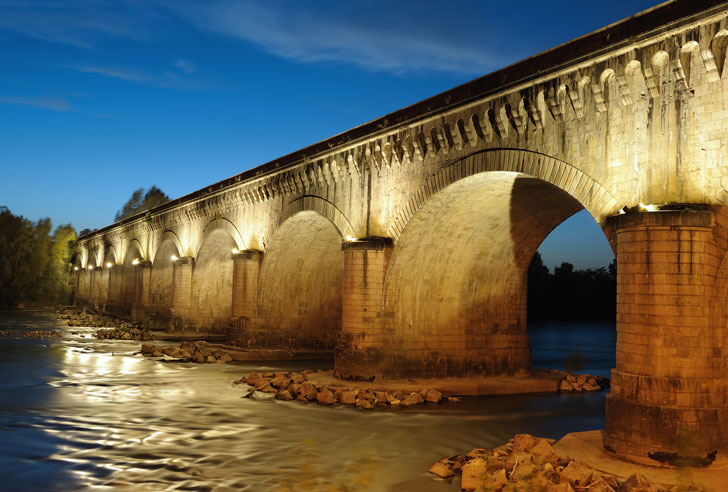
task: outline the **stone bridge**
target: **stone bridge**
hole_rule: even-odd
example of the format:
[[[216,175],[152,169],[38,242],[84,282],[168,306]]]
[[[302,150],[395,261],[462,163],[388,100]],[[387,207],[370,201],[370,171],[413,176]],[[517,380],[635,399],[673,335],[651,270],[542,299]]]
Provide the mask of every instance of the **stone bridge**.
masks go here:
[[[728,292],[728,72],[725,67],[728,38],[728,3],[703,0],[670,2],[351,130],[82,237],[78,245],[76,301],[132,312],[133,316],[171,328],[224,332],[231,343],[253,347],[289,347],[333,349],[337,375],[346,378],[398,377],[522,373],[531,369],[526,319],[526,270],[541,241],[563,220],[585,208],[600,225],[616,254],[618,270],[617,359],[606,409],[605,448],[627,459],[650,464],[701,464],[719,466],[728,463],[728,387],[726,303]]]

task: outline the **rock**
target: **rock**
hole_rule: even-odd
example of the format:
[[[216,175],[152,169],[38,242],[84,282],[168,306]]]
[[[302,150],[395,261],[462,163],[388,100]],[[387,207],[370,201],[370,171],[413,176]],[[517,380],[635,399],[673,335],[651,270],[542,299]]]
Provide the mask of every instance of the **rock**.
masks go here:
[[[585,374],[584,374],[577,376],[576,380],[579,385],[582,385],[586,383],[589,376]]]
[[[461,397],[451,396],[447,398],[448,402],[458,402],[462,401],[462,399]]]
[[[395,396],[393,394],[389,392],[385,392],[385,399],[387,403],[391,403],[392,401],[396,400]]]
[[[573,485],[579,487],[586,487],[591,482],[593,475],[593,470],[586,466],[572,460],[561,473],[561,476],[565,478]]]
[[[525,461],[524,462],[518,463],[513,470],[510,475],[510,479],[523,480],[527,480],[533,476],[539,471],[537,466],[531,462]]]
[[[492,453],[486,449],[482,448],[473,448],[464,456],[471,458],[484,458],[489,457],[493,454]]]
[[[424,396],[425,400],[426,401],[432,403],[438,403],[440,402],[442,398],[442,394],[441,392],[434,389],[429,389]]]
[[[271,379],[270,384],[275,387],[280,389],[287,388],[290,383],[290,379],[287,377],[283,375],[278,375]]]
[[[194,360],[198,363],[203,363],[206,361],[206,357],[202,354],[203,353],[197,352],[194,357]]]
[[[317,396],[317,391],[314,385],[307,381],[301,384],[301,395],[305,397],[309,401],[315,401]]]
[[[401,405],[407,407],[424,403],[424,397],[419,393],[414,392],[409,394],[405,399],[401,401]]]
[[[223,362],[230,362],[233,360],[230,354],[226,353],[223,353],[219,360]]]
[[[457,455],[453,455],[449,457],[441,460],[440,461],[446,464],[453,470],[459,470],[470,460],[465,456]]]
[[[564,482],[562,483],[549,485],[546,490],[546,492],[574,492],[574,490],[571,486],[569,482]]]
[[[565,379],[560,382],[559,389],[561,391],[572,391],[575,389],[574,388],[573,384],[566,379]]]
[[[323,388],[317,395],[317,399],[318,403],[327,405],[331,405],[337,402],[333,395],[332,391],[327,388]]]
[[[298,373],[294,373],[291,377],[293,383],[296,384],[301,384],[306,381],[306,377],[304,374]]]
[[[192,353],[191,355],[188,351],[181,349],[179,352],[179,357],[183,359],[191,359],[192,357]]]
[[[168,347],[164,347],[162,350],[163,353],[171,357],[177,357],[178,355],[178,349],[175,347],[170,346]]]
[[[155,349],[155,350],[151,355],[151,356],[156,357],[162,357],[165,355],[160,351]]]
[[[289,401],[293,399],[293,398],[289,391],[285,390],[282,390],[277,393],[276,392],[275,398],[280,400]]]
[[[589,377],[586,382],[591,385],[597,385],[596,379],[593,377]]]
[[[205,360],[208,363],[214,363],[218,360],[212,355],[208,355]]]
[[[266,383],[261,387],[256,389],[265,393],[276,393],[279,391],[274,387],[269,384],[270,383]]]
[[[385,392],[378,391],[374,391],[374,395],[377,403],[388,403]]]
[[[477,489],[484,484],[486,476],[486,461],[481,458],[475,458],[461,468],[462,475],[461,480],[461,488],[465,490],[473,490]]]
[[[589,487],[589,492],[615,492],[614,488],[603,479],[600,479],[592,483]]]
[[[535,437],[528,434],[516,434],[511,441],[513,445],[513,451],[518,451],[523,452],[528,451],[532,447],[538,443],[538,438]]]
[[[356,400],[355,405],[358,407],[365,409],[372,409],[374,405],[368,400],[364,398],[360,398]]]
[[[303,394],[299,394],[295,399],[298,401],[309,402]]]
[[[619,487],[618,492],[657,492],[658,490],[657,486],[650,484],[649,480],[644,476],[638,473],[635,473],[626,479]]]
[[[539,464],[547,463],[554,464],[560,459],[559,455],[554,450],[552,446],[544,439],[538,439],[537,443],[529,448],[528,452],[534,456],[535,461]]]
[[[431,466],[428,470],[428,472],[432,473],[442,478],[446,478],[454,475],[454,471],[446,464],[441,462],[437,462]]]
[[[351,405],[355,404],[356,400],[356,391],[348,390],[347,391],[343,391],[341,394],[340,401],[342,404]]]
[[[146,355],[154,352],[157,350],[155,346],[150,344],[142,344],[141,349],[142,354]]]
[[[567,374],[566,379],[568,382],[575,383],[577,380],[573,375],[569,374]]]
[[[499,490],[503,487],[508,483],[508,479],[506,474],[506,470],[504,468],[498,470],[493,473],[489,473],[486,478],[484,484],[486,490]]]

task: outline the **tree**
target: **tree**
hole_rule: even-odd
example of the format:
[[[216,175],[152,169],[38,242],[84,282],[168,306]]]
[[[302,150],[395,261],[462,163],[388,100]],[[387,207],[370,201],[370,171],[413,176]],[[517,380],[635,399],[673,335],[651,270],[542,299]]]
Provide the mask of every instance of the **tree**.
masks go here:
[[[53,304],[70,302],[73,286],[72,267],[70,259],[75,247],[76,235],[74,228],[69,224],[58,226],[51,235],[52,227],[49,219],[41,219],[34,223],[20,216],[13,215],[7,207],[0,207],[0,307],[7,308],[14,307],[21,303],[30,303]]]
[[[125,218],[130,217],[149,210],[157,206],[169,201],[169,197],[165,194],[157,187],[153,185],[145,194],[144,188],[140,188],[134,191],[131,197],[115,215],[115,223]]]

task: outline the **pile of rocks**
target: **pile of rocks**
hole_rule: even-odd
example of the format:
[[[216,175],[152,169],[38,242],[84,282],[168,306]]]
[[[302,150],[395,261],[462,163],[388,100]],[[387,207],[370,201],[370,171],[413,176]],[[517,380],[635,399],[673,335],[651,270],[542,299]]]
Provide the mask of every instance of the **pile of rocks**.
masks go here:
[[[109,330],[103,329],[97,330],[95,333],[95,337],[99,339],[135,340],[149,340],[153,339],[153,335],[149,332],[140,330],[135,328],[118,328]]]
[[[78,307],[61,307],[56,310],[58,319],[67,320],[67,326],[110,328],[128,329],[138,327],[138,324],[130,322],[126,320],[120,319],[111,315],[102,313],[91,308],[87,307],[82,308]]]
[[[599,376],[593,376],[586,374],[574,375],[567,373],[564,379],[560,382],[559,391],[573,391],[577,392],[586,391],[602,391],[602,390],[610,387],[610,379]]]
[[[186,362],[209,363],[225,363],[233,360],[229,353],[220,350],[207,347],[205,342],[192,342],[186,341],[181,343],[179,347],[170,346],[160,347],[150,344],[143,344],[141,348],[142,355],[150,357],[164,357],[165,355]]]
[[[34,330],[30,331],[12,330],[0,330],[0,338],[31,338],[52,339],[56,339],[61,338],[64,336],[61,332],[54,330]]]
[[[460,474],[461,478],[461,488],[465,490],[515,492],[525,491],[542,492],[575,492],[579,491],[600,492],[658,492],[683,490],[678,488],[666,489],[650,483],[643,475],[635,474],[621,482],[611,475],[605,475],[586,465],[561,458],[552,447],[553,440],[535,437],[527,434],[518,434],[506,444],[497,447],[491,450],[479,448],[473,449],[465,455],[456,455],[444,458],[432,465],[428,471],[444,479]],[[696,487],[689,491],[700,492],[704,489]]]
[[[241,378],[233,383],[240,384],[246,383],[251,387],[246,396],[250,396],[256,391],[267,393],[275,393],[275,398],[282,400],[296,400],[306,402],[315,402],[325,405],[332,405],[336,404],[351,405],[364,409],[371,409],[376,407],[395,406],[407,407],[427,403],[438,403],[443,400],[442,393],[432,388],[426,388],[416,392],[407,392],[399,389],[384,391],[380,391],[368,389],[357,389],[335,386],[318,385],[308,380],[307,376],[311,371],[305,370],[301,372],[264,372],[260,375],[254,371],[247,377]],[[448,397],[447,401],[461,401],[456,397]]]

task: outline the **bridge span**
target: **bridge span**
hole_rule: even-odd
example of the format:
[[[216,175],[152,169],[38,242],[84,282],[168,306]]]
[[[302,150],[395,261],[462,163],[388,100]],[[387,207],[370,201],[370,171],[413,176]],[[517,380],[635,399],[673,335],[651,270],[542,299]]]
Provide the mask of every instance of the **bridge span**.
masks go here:
[[[624,458],[654,465],[684,463],[717,466],[728,464],[728,371],[727,356],[728,236],[728,72],[725,67],[728,44],[728,3],[705,0],[679,0],[667,3],[283,157],[82,237],[78,244],[76,302],[129,311],[137,320],[151,320],[170,327],[224,332],[231,343],[253,347],[329,348],[335,351],[336,374],[344,378],[398,377],[517,373],[531,369],[526,318],[526,270],[541,241],[563,220],[585,208],[602,228],[617,256],[617,363],[606,405],[605,448]]]

